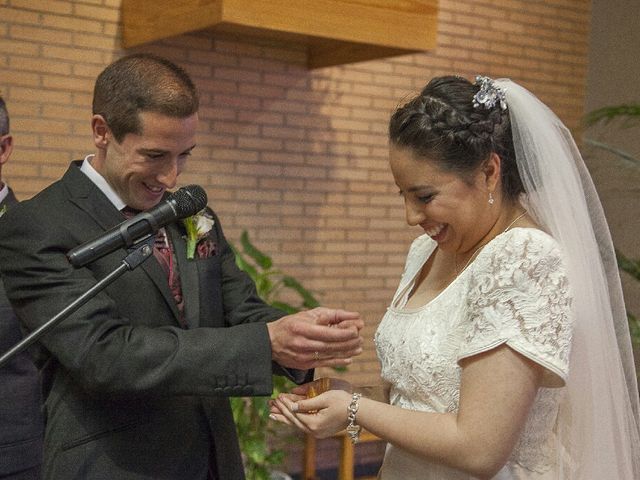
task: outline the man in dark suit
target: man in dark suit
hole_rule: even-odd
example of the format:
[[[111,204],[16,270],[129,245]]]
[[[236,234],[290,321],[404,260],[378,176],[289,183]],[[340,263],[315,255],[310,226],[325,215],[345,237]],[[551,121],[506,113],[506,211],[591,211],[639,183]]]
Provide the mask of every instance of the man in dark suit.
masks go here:
[[[261,302],[250,279],[237,267],[216,215],[209,210],[200,216],[202,231],[192,259],[186,254],[185,229],[181,223],[170,224],[157,238],[173,254],[161,261],[153,257],[115,282],[39,340],[48,358],[43,367],[47,421],[45,442],[44,475],[46,479],[119,479],[203,479],[233,480],[245,478],[227,396],[270,395],[272,372],[284,374],[298,382],[308,380],[314,367],[346,364],[361,351],[362,321],[357,313],[322,308],[287,316]],[[92,129],[96,153],[71,164],[63,178],[6,214],[0,225],[0,265],[8,295],[21,321],[29,331],[35,329],[115,269],[127,252],[121,248],[81,268],[72,268],[66,257],[68,251],[124,221],[123,209],[146,210],[157,205],[174,186],[196,143],[198,96],[191,79],[181,68],[157,56],[138,54],[124,57],[108,66],[98,77],[94,90]]]
[[[41,394],[39,374],[30,356],[25,352],[16,356],[0,369],[0,480],[26,480],[39,479],[42,460],[43,422],[41,407]],[[0,217],[18,201],[7,184],[2,181],[2,167],[8,160],[12,152],[13,142],[9,127],[9,117],[4,100],[0,95]],[[0,279],[0,354],[4,353],[21,340],[22,335],[19,324],[6,297],[2,282]]]

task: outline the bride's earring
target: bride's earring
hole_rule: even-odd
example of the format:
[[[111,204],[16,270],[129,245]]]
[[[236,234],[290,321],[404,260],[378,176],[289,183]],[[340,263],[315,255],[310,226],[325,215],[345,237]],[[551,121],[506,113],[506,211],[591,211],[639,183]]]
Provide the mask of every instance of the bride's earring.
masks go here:
[[[489,205],[493,205],[495,201],[493,197],[493,196],[492,192],[489,192],[489,197],[488,201]]]

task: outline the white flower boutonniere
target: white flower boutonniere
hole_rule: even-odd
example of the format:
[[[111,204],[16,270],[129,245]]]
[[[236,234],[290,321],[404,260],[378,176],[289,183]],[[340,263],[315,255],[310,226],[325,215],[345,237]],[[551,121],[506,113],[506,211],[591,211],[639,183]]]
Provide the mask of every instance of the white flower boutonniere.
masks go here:
[[[207,237],[215,223],[213,219],[205,208],[193,216],[183,219],[183,224],[185,225],[187,236],[187,259],[194,259],[197,249],[199,257],[207,257],[215,254],[215,244]],[[203,248],[199,248],[199,243],[203,243]]]

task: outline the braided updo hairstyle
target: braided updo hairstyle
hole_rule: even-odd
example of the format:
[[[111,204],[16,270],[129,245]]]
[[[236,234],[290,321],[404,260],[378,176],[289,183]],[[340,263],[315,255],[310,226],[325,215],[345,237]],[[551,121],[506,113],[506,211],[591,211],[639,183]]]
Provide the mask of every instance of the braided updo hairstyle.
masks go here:
[[[425,157],[436,162],[443,170],[459,174],[467,182],[493,151],[501,158],[502,193],[506,200],[515,201],[524,190],[517,168],[508,110],[502,110],[498,104],[488,109],[483,105],[477,108],[473,106],[473,98],[480,88],[461,77],[453,76],[445,76],[432,79],[419,95],[397,109],[391,118],[389,126],[389,136],[392,145],[407,148],[420,157]]]

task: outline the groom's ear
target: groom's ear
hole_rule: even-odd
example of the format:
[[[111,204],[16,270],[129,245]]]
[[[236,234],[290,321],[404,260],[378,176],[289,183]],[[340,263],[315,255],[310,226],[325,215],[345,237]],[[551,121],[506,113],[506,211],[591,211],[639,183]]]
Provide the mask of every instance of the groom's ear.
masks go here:
[[[8,160],[12,152],[13,148],[13,139],[12,135],[9,134],[0,136],[0,167],[5,164]]]
[[[102,115],[97,114],[92,117],[91,123],[93,138],[95,146],[99,149],[106,149],[108,145],[109,141],[109,136],[110,130],[108,126],[106,121]]]

